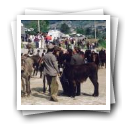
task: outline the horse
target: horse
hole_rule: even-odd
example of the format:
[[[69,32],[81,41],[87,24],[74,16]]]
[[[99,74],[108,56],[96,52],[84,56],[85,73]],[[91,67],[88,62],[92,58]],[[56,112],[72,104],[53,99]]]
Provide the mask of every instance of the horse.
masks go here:
[[[33,60],[30,58],[23,56],[21,58],[21,80],[24,93],[25,94],[27,94],[29,96],[31,92],[30,87],[30,81],[31,75],[33,71]]]
[[[64,71],[63,71],[69,83],[71,89],[70,94],[73,98],[74,96],[75,98],[76,90],[75,88],[77,83],[82,83],[88,79],[86,78],[89,78],[94,86],[94,92],[92,96],[97,97],[95,96],[99,96],[99,91],[98,86],[99,88],[98,77],[98,69],[96,64],[94,63],[89,63],[85,64],[79,65],[74,65],[66,64],[66,67],[65,65]]]

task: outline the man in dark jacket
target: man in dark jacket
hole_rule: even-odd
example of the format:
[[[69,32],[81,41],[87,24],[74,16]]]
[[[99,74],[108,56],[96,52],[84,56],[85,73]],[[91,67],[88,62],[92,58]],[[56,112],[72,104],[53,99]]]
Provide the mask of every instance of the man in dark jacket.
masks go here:
[[[75,47],[73,53],[73,54],[71,58],[70,64],[73,65],[80,65],[84,64],[84,59],[79,53],[79,49]],[[81,92],[80,88],[81,86],[79,82],[76,83],[76,87],[74,87],[74,83],[73,85],[71,81],[70,84],[71,89],[70,93],[72,97],[75,97],[75,95],[80,96]]]

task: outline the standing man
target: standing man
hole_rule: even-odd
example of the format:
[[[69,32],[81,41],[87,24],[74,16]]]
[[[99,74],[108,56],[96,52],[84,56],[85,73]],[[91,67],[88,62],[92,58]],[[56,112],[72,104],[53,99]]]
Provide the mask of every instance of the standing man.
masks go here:
[[[39,42],[38,35],[36,35],[34,41],[37,49],[38,47],[39,49]]]
[[[84,58],[80,55],[79,48],[75,47],[73,51],[73,54],[71,58],[70,64],[73,65],[80,65],[84,64]],[[75,95],[80,96],[81,92],[81,87],[80,82],[76,82],[76,86],[73,86],[75,85],[71,82],[70,81],[71,92],[70,93],[72,97],[75,97]]]
[[[44,34],[42,32],[41,39],[41,50],[43,48],[44,49],[45,40],[44,39]]]
[[[41,33],[38,34],[39,44],[39,48],[41,48],[41,35],[42,37]]]
[[[40,50],[37,50],[37,52],[36,56],[39,56],[40,58]]]
[[[42,57],[46,54],[46,50],[44,49],[42,53]]]
[[[66,49],[67,49],[68,51],[69,47],[68,39],[65,40]]]
[[[43,56],[44,65],[45,63],[44,68],[44,76],[45,76],[46,76],[48,84],[49,85],[51,98],[49,99],[52,101],[58,102],[57,96],[58,92],[58,88],[57,75],[59,75],[58,64],[58,63],[54,54],[53,55],[54,47],[54,46],[51,42],[48,47],[47,55],[46,53],[44,57]],[[45,78],[46,77],[44,77],[43,82],[44,84],[45,82]],[[45,84],[43,90],[44,91],[45,89]]]

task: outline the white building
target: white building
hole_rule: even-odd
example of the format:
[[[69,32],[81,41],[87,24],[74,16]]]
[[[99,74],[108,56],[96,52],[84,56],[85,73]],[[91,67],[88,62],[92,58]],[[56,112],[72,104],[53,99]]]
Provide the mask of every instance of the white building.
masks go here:
[[[58,30],[49,30],[48,33],[49,36],[52,35],[52,42],[55,37],[56,39],[61,37],[62,35],[62,33]]]
[[[49,36],[52,35],[52,42],[55,37],[55,39],[60,38],[69,38],[69,35],[67,34],[65,34],[60,31],[55,29],[56,30],[49,30],[48,33]]]

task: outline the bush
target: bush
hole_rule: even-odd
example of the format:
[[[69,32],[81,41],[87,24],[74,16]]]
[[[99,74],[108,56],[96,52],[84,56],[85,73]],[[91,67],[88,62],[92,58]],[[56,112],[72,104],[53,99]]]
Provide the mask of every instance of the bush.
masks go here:
[[[24,46],[22,42],[21,44],[21,48],[24,48]]]
[[[101,38],[98,42],[99,46],[105,48],[106,48],[106,40],[102,39]]]

